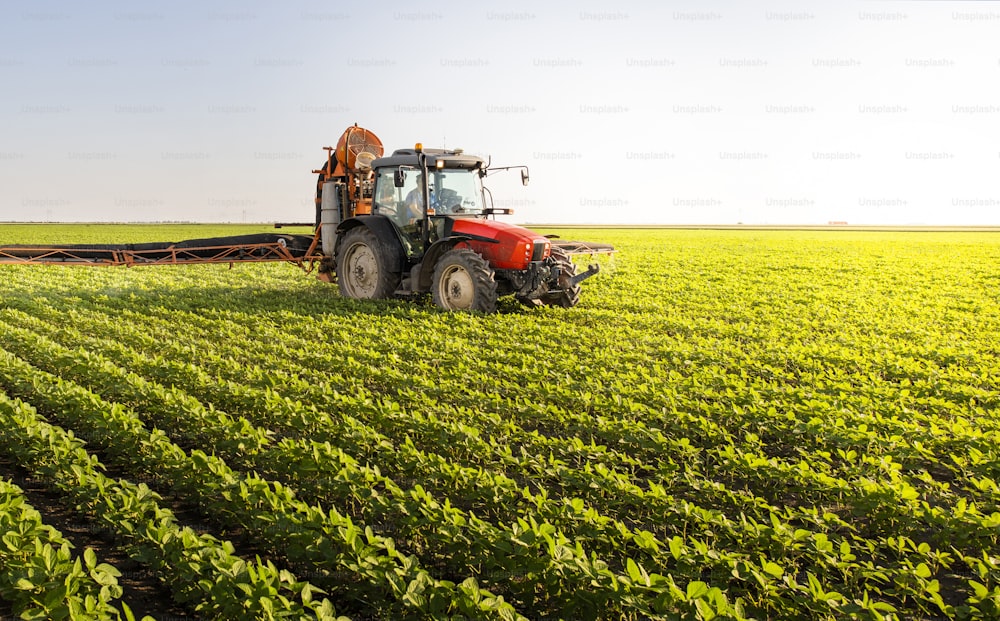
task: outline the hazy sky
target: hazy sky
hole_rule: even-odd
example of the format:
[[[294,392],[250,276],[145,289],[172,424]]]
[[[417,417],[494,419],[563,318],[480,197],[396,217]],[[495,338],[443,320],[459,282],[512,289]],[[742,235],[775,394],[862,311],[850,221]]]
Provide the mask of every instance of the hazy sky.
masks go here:
[[[532,183],[523,188],[515,172],[488,178],[498,205],[516,208],[511,221],[557,223],[785,223],[1000,224],[1000,3],[958,1],[746,2],[489,3],[186,1],[164,3],[3,0],[0,11],[0,220],[121,221],[309,221],[313,214],[314,170],[345,127],[355,122],[376,132],[389,151],[422,142],[491,156],[494,165],[528,164]]]

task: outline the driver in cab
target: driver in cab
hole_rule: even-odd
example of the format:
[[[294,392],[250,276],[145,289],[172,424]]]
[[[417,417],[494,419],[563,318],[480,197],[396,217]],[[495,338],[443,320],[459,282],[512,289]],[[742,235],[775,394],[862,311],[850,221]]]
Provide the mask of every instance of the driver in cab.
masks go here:
[[[403,204],[406,211],[408,220],[411,225],[415,221],[423,218],[423,194],[421,189],[423,185],[424,179],[423,173],[419,173],[416,178],[416,186],[403,198]],[[434,205],[433,197],[430,204]],[[429,188],[429,192],[433,192],[433,189]]]
[[[435,194],[434,187],[429,187],[430,204],[429,215],[446,215],[450,213],[457,213],[462,211],[461,200],[454,191],[447,188],[442,189],[440,197]],[[423,217],[423,197],[421,189],[424,178],[423,173],[418,173],[416,179],[417,185],[405,197],[403,203],[408,211],[410,219],[419,219]]]

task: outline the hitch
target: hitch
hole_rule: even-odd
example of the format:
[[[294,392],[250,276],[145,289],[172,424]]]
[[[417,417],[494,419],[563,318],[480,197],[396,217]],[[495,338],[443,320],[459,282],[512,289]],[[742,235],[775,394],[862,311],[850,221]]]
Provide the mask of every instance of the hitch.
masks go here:
[[[576,286],[585,280],[599,273],[600,269],[600,264],[592,264],[588,266],[587,271],[580,273],[572,277],[569,282],[569,287],[571,288]]]

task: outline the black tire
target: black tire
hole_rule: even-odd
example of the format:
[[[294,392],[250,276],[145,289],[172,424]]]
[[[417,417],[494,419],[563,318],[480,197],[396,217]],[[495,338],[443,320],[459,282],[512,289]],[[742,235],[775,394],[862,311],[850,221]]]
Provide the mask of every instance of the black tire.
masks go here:
[[[558,306],[566,308],[574,307],[579,301],[581,286],[578,284],[572,287],[568,286],[569,281],[576,275],[576,267],[568,255],[558,248],[552,248],[551,256],[559,270],[559,274],[557,283],[550,284],[550,288],[555,288],[552,292],[544,294],[540,299],[542,304],[550,306]]]
[[[442,255],[435,265],[432,284],[432,295],[434,303],[445,310],[465,310],[493,313],[497,310],[497,284],[494,279],[494,271],[481,255],[470,249],[452,249]]]
[[[390,298],[401,284],[401,273],[393,271],[390,260],[394,253],[385,245],[396,240],[380,241],[372,230],[364,226],[359,226],[348,231],[339,246],[337,253],[337,281],[342,296],[355,299],[383,299]]]

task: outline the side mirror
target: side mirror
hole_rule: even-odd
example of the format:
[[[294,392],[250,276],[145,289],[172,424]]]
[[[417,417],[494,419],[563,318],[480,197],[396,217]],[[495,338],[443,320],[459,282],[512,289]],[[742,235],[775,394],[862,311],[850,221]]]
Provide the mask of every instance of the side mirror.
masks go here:
[[[394,186],[397,188],[402,188],[405,183],[405,173],[403,169],[398,169],[394,171]]]
[[[529,174],[527,168],[525,168],[521,170],[521,176],[522,184],[523,186],[527,186],[529,181]]]

